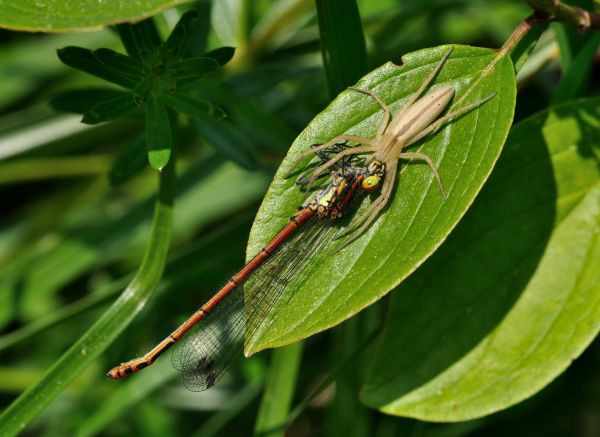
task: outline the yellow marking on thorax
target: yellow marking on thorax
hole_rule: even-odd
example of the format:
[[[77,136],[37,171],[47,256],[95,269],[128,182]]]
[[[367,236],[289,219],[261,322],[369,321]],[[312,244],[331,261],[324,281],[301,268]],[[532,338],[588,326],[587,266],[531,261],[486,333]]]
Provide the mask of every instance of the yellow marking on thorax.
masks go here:
[[[336,193],[336,191],[332,189],[318,200],[318,205],[323,206],[327,208],[330,204]]]

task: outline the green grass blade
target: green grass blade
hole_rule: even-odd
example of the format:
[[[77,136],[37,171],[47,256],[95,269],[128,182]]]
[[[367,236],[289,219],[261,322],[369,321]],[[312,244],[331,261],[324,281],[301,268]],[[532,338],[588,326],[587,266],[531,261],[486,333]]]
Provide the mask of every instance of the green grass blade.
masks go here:
[[[261,384],[251,384],[245,386],[230,399],[227,403],[227,407],[213,414],[207,421],[203,423],[201,428],[196,431],[191,437],[210,437],[223,435],[223,428],[256,398],[260,392]]]
[[[301,415],[304,410],[309,406],[311,402],[333,383],[344,370],[354,364],[356,360],[360,358],[365,351],[370,349],[371,344],[382,331],[381,326],[373,329],[359,342],[356,345],[348,355],[338,360],[335,366],[327,376],[300,402],[292,409],[285,423],[288,425]]]
[[[105,173],[110,166],[110,158],[105,155],[85,155],[83,156],[49,157],[43,158],[34,158],[11,161],[0,164],[0,185],[12,184],[26,182],[37,181],[47,179],[81,177],[90,177]]]
[[[594,62],[594,56],[600,44],[600,33],[593,33],[569,64],[568,69],[563,69],[563,76],[557,86],[552,99],[552,104],[554,105],[566,102],[580,96],[583,88],[590,75]]]
[[[110,285],[108,290],[101,293],[96,293],[88,295],[77,301],[32,322],[19,329],[12,331],[5,335],[0,337],[0,352],[32,337],[70,319],[79,315],[84,312],[105,304],[111,299],[116,296],[125,284],[124,281],[119,281]]]
[[[155,391],[176,377],[178,373],[171,365],[170,360],[166,359],[164,360],[159,360],[155,363],[153,371],[143,378],[132,378],[126,381],[119,382],[121,385],[99,406],[94,411],[78,428],[75,437],[90,437],[98,434],[108,425],[124,414],[126,414],[132,410],[138,408],[141,403]]]
[[[288,415],[294,393],[303,350],[303,343],[299,342],[288,346],[274,350],[272,354],[271,361],[254,430],[254,436],[269,437],[283,436]]]
[[[139,134],[123,144],[116,157],[108,174],[109,183],[113,186],[117,186],[127,181],[136,174],[140,172],[147,164],[145,134]]]
[[[539,40],[542,33],[546,31],[547,26],[540,25],[534,27],[528,32],[514,49],[511,54],[515,71],[519,72],[538,43]]]
[[[57,396],[101,353],[102,353],[143,307],[146,301],[151,297],[159,282],[163,273],[172,233],[172,205],[175,188],[174,165],[169,165],[160,175],[160,186],[158,198],[156,202],[152,232],[145,254],[137,273],[120,297],[102,317],[55,363],[40,381],[17,398],[0,416],[0,435],[11,436],[18,434]],[[104,378],[104,375],[99,375],[97,379]]]
[[[207,123],[197,123],[195,126],[200,135],[208,140],[212,146],[226,157],[244,168],[251,170],[256,170],[260,168],[260,156],[254,148],[254,143],[234,124],[228,120],[224,120],[217,124]]]
[[[333,97],[358,80],[367,70],[366,47],[358,8],[355,0],[349,0],[342,3],[335,0],[317,0],[317,6],[322,56],[327,77],[330,96]]]

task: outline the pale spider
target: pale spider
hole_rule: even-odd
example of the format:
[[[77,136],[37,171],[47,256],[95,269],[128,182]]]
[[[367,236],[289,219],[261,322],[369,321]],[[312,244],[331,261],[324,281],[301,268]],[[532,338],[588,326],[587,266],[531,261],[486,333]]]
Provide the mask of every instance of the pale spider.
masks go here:
[[[354,235],[345,240],[338,249],[343,248],[361,235],[375,219],[388,202],[395,182],[399,159],[418,159],[424,161],[430,166],[445,201],[446,197],[438,171],[428,155],[418,152],[405,152],[404,149],[430,134],[451,119],[465,113],[482,105],[494,97],[495,92],[486,97],[447,114],[438,119],[454,95],[454,88],[450,86],[441,87],[419,98],[443,66],[453,49],[451,47],[444,55],[417,91],[393,118],[390,109],[374,91],[351,87],[349,89],[368,95],[376,101],[384,112],[383,119],[374,138],[346,134],[340,135],[321,145],[312,146],[311,150],[302,153],[293,165],[292,170],[307,156],[329,149],[342,142],[356,143],[337,153],[326,162],[317,167],[304,177],[307,188],[328,169],[341,159],[351,155],[372,153],[364,162],[368,171],[378,172],[385,176],[379,197],[360,215],[356,217],[336,238],[342,237],[356,230]]]

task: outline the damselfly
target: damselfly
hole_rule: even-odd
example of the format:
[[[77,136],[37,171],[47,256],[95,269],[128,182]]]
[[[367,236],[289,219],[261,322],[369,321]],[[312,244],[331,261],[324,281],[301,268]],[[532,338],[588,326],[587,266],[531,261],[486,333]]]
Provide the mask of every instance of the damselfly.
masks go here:
[[[378,188],[384,170],[376,163],[369,164],[366,168],[352,165],[349,160],[342,160],[340,165],[335,165],[329,184],[317,192],[292,216],[288,222],[270,242],[218,291],[215,295],[174,331],[149,352],[143,356],[121,364],[110,370],[106,376],[112,379],[120,379],[150,365],[164,352],[175,344],[172,360],[173,366],[182,372],[185,387],[193,391],[199,391],[209,388],[217,381],[236,352],[241,351],[244,336],[256,335],[268,326],[269,321],[279,305],[285,304],[292,296],[285,286],[291,278],[303,273],[310,257],[309,254],[321,249],[336,228],[330,223],[343,215],[357,191],[372,191]],[[333,149],[316,151],[323,162],[329,159],[328,152],[339,152],[334,145]],[[299,180],[300,185],[306,181]]]

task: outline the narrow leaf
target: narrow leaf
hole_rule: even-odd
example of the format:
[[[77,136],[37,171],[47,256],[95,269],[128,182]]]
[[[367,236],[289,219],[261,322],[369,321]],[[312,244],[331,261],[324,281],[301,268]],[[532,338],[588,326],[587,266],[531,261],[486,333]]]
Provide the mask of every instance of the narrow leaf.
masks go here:
[[[246,353],[251,354],[265,348],[288,344],[338,324],[383,296],[405,279],[441,244],[469,207],[490,173],[498,157],[512,121],[515,102],[515,77],[511,59],[488,49],[454,45],[454,50],[434,81],[433,87],[452,86],[456,92],[450,110],[496,93],[495,97],[482,106],[450,122],[439,132],[414,148],[430,156],[437,167],[448,195],[446,203],[442,200],[431,171],[427,165],[402,162],[395,192],[386,209],[365,234],[341,251],[333,251],[340,241],[331,241],[308,261],[307,277],[288,283],[286,290],[294,290],[294,296],[271,321],[270,327],[258,338],[246,338]],[[298,137],[276,175],[257,217],[251,234],[248,252],[254,254],[282,227],[289,216],[305,199],[305,194],[296,186],[293,178],[285,179],[285,175],[292,171],[292,163],[313,144],[323,143],[342,133],[350,133],[373,138],[382,119],[382,109],[368,96],[349,90],[339,95]],[[357,87],[374,90],[396,113],[410,95],[416,91],[449,47],[444,46],[423,50],[404,56],[402,67],[389,63],[368,74],[358,82]],[[370,199],[364,199],[365,207]]]
[[[5,353],[5,350],[21,343],[21,345],[37,336],[45,335],[54,327],[61,324],[86,312],[108,304],[119,294],[129,281],[118,280],[110,285],[100,293],[89,294],[74,302],[62,306],[61,308],[35,320],[15,330],[0,336],[0,352]]]
[[[568,69],[563,70],[563,76],[555,90],[552,100],[552,104],[558,104],[575,98],[579,96],[591,72],[594,62],[594,56],[600,44],[600,33],[592,33],[587,41],[572,60],[569,64]]]
[[[570,102],[542,112],[516,125],[510,133],[505,149],[490,179],[458,227],[431,259],[395,291],[384,335],[361,396],[366,404],[390,414],[443,422],[468,420],[498,411],[532,396],[564,371],[591,342],[600,330],[600,177],[597,142],[600,131],[600,98]]]
[[[511,54],[516,73],[519,72],[538,43],[540,36],[547,30],[547,26],[541,25],[537,25],[532,28],[523,38],[518,44]]]
[[[83,115],[82,122],[83,123],[92,125],[111,120],[124,116],[136,110],[138,107],[133,98],[133,93],[126,93],[124,94],[96,104],[88,111]]]
[[[89,110],[98,103],[128,94],[126,92],[115,89],[105,88],[85,88],[70,90],[58,93],[50,97],[48,102],[55,110],[83,114]]]
[[[160,37],[152,18],[150,18],[134,24],[121,24],[117,26],[117,30],[124,46],[129,56],[139,61],[143,61],[150,53],[154,52],[161,43]]]
[[[122,74],[130,76],[135,79],[139,80],[143,74],[143,67],[141,63],[135,59],[117,52],[113,50],[105,48],[100,48],[93,52],[97,59],[108,67],[120,71]]]
[[[187,51],[188,47],[194,44],[193,38],[196,34],[195,30],[199,23],[199,14],[195,11],[188,11],[181,17],[166,41],[166,44],[169,49],[177,51],[177,53],[181,55]]]
[[[366,44],[363,33],[363,29],[358,7],[355,0],[346,0],[342,8],[337,0],[316,0],[318,16],[321,48],[323,61],[327,78],[330,95],[335,96],[360,78],[367,70]]]
[[[101,434],[103,430],[113,423],[120,417],[135,408],[146,399],[177,376],[177,372],[172,367],[169,360],[158,360],[154,365],[151,371],[147,372],[143,378],[135,378],[125,381],[120,381],[119,386],[114,391],[102,404],[98,405],[94,408],[93,414],[88,415],[83,422],[78,425],[77,432],[73,437],[91,437]]]
[[[108,81],[127,88],[133,88],[138,81],[133,78],[114,68],[103,63],[96,57],[92,51],[81,47],[70,46],[57,50],[58,57],[64,64],[101,78]]]
[[[206,140],[217,150],[229,159],[233,161],[242,167],[251,170],[257,170],[260,166],[260,158],[254,147],[253,143],[238,129],[240,128],[227,120],[217,124],[205,123],[197,123],[195,127]]]
[[[160,98],[163,102],[177,111],[202,121],[217,121],[222,119],[226,116],[222,109],[213,105],[209,102],[203,99],[190,95],[175,93],[161,93]]]
[[[272,355],[261,402],[254,429],[254,436],[271,437],[283,436],[287,423],[287,419],[295,390],[302,357],[303,342],[298,343],[275,350]]]
[[[195,57],[182,60],[173,64],[174,74],[178,85],[185,85],[202,78],[218,69],[219,65],[216,60],[210,57]]]
[[[149,161],[152,167],[160,171],[169,161],[171,153],[172,136],[171,135],[171,127],[168,113],[165,106],[160,99],[154,97],[149,99],[146,105],[146,118],[145,135]]]
[[[214,59],[218,64],[219,66],[223,66],[230,61],[233,57],[235,53],[235,47],[221,47],[205,53],[202,57],[206,57]]]

